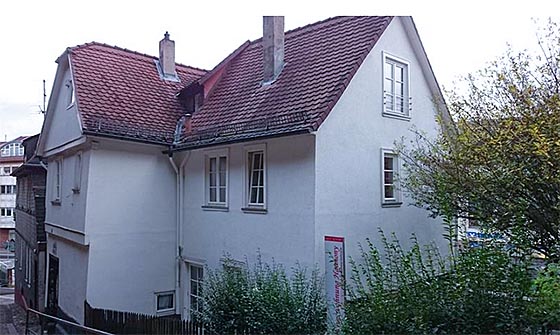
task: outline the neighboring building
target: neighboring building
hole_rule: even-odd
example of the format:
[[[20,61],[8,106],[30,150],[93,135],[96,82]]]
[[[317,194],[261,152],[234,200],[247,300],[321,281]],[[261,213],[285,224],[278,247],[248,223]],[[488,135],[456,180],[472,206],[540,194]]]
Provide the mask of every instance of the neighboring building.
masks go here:
[[[297,263],[325,268],[325,236],[344,237],[346,245],[346,258],[359,256],[358,244],[368,238],[379,244],[378,228],[395,233],[404,241],[414,232],[421,242],[435,241],[444,247],[441,221],[428,218],[426,211],[408,205],[408,197],[400,191],[397,177],[401,166],[394,142],[411,136],[411,126],[436,137],[438,111],[446,112],[441,94],[411,17],[337,17],[283,33],[283,18],[269,17],[264,20],[264,39],[245,42],[210,72],[174,63],[174,43],[167,34],[161,42],[159,59],[95,42],[67,49],[58,60],[58,70],[36,153],[48,162],[46,221],[48,264],[48,305],[59,306],[59,314],[83,322],[83,300],[95,307],[161,315],[180,314],[186,319],[198,306],[198,287],[204,276],[204,266],[215,268],[226,253],[238,261],[253,260],[258,251],[266,261],[273,258],[289,267]]]
[[[38,158],[34,155],[39,135],[35,135],[23,141],[25,149],[25,162],[11,174],[17,178],[17,194],[15,210],[16,214],[15,230],[16,234],[16,254],[15,299],[18,304],[43,311],[45,303],[46,237],[44,229],[45,209],[46,166],[42,165]]]
[[[21,142],[26,138],[23,136],[8,142],[4,142],[0,143],[0,246],[3,250],[10,242],[15,240],[15,229],[14,211],[16,200],[16,178],[11,176],[12,172],[24,162],[24,148]]]

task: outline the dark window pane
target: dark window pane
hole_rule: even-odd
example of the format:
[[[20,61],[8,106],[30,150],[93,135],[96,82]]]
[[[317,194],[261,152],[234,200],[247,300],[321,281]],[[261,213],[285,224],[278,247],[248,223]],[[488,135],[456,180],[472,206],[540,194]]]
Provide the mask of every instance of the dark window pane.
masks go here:
[[[210,188],[209,201],[214,202],[216,202],[216,188]]]
[[[393,186],[391,185],[387,185],[384,187],[385,193],[385,198],[394,198]]]
[[[384,172],[384,184],[393,184],[393,172]]]
[[[227,167],[227,158],[225,157],[221,157],[219,158],[220,160],[219,165],[219,169],[221,172],[225,172]]]
[[[384,159],[384,170],[393,170],[393,158],[389,156],[385,156]]]
[[[225,202],[226,200],[226,188],[224,187],[220,187],[219,192],[219,202]]]

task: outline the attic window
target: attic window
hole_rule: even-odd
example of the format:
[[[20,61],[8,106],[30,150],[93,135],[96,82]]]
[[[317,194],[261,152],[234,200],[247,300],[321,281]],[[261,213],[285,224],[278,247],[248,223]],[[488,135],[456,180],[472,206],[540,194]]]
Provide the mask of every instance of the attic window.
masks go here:
[[[408,62],[393,56],[383,53],[383,109],[383,116],[392,116],[400,118],[409,119],[410,117],[410,109],[409,66]]]
[[[73,85],[72,80],[68,80],[66,84],[68,96],[67,97],[67,106],[69,107],[73,105],[75,100],[74,93]]]

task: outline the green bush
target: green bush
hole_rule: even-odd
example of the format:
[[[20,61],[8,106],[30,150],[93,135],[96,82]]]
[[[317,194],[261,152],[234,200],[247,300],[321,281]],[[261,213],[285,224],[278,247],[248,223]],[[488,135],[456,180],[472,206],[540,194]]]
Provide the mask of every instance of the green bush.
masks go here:
[[[221,334],[245,333],[252,334],[314,334],[323,333],[326,329],[326,303],[324,297],[323,280],[319,273],[318,269],[314,269],[309,276],[307,270],[298,265],[293,268],[291,278],[287,275],[285,269],[281,265],[274,263],[270,265],[262,262],[259,255],[257,262],[252,269],[245,265],[241,267],[228,257],[223,261],[222,268],[214,271],[208,270],[208,274],[203,284],[203,308],[197,318],[207,324],[211,331]]]
[[[382,253],[369,240],[367,247],[362,249],[362,258],[360,262],[352,261],[352,276],[349,287],[349,300],[346,305],[346,321],[343,329],[346,334],[516,334],[530,331],[531,324],[529,312],[531,284],[531,276],[527,261],[514,257],[499,245],[488,245],[463,251],[444,259],[434,246],[420,247],[414,236],[411,250],[405,251],[394,236],[390,241],[381,233],[383,248]]]
[[[549,331],[552,329],[560,329],[560,264],[549,264],[545,270],[539,273],[532,286],[534,304],[532,304],[531,313],[536,324],[540,325],[543,332]]]

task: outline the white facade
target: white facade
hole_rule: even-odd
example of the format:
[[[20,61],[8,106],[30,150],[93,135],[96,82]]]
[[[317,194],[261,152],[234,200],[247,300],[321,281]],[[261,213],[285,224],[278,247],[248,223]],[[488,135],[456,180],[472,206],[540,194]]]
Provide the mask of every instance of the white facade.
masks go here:
[[[18,139],[5,143],[0,148],[0,248],[2,247],[2,243],[15,237],[13,230],[15,228],[14,211],[16,204],[16,178],[9,175],[24,162],[24,150],[21,144],[23,138]]]
[[[368,238],[378,243],[378,227],[388,234],[394,231],[403,242],[414,232],[422,244],[431,241],[442,242],[442,226],[438,220],[429,219],[426,212],[411,206],[406,195],[400,194],[392,204],[383,202],[383,152],[395,149],[395,141],[411,136],[410,128],[415,127],[433,136],[437,133],[436,110],[433,100],[438,88],[409,19],[394,18],[354,76],[344,93],[318,131],[309,134],[290,136],[177,152],[170,160],[162,147],[82,135],[77,111],[71,95],[72,82],[66,59],[61,61],[38,152],[48,161],[46,226],[49,253],[59,258],[58,304],[64,313],[83,323],[83,303],[86,299],[93,307],[156,314],[157,293],[175,292],[173,309],[187,318],[190,311],[190,266],[217,267],[225,254],[241,262],[254,262],[258,252],[266,262],[273,260],[289,268],[298,263],[309,267],[325,265],[324,239],[326,235],[346,238],[346,259],[359,257],[358,245]],[[387,116],[384,100],[384,65],[388,56],[406,67],[406,113],[399,117]],[[256,148],[264,153],[264,206],[248,209],[249,185],[249,153]],[[226,157],[227,168],[217,171],[225,173],[225,194],[209,202],[209,162],[212,157]],[[392,85],[399,81],[393,76]]]

